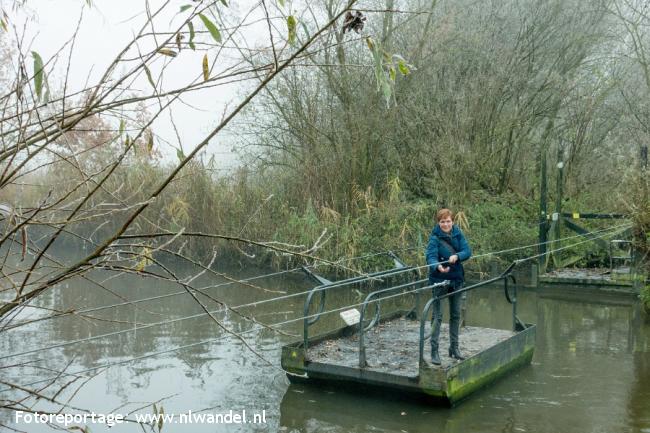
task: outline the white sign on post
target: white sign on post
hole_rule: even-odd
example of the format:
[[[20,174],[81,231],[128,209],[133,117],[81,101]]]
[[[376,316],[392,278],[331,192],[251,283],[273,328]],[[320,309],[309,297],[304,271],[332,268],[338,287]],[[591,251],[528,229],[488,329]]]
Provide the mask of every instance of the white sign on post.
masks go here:
[[[351,326],[359,323],[360,319],[360,312],[355,308],[352,309],[343,311],[340,314],[340,316],[348,326]]]

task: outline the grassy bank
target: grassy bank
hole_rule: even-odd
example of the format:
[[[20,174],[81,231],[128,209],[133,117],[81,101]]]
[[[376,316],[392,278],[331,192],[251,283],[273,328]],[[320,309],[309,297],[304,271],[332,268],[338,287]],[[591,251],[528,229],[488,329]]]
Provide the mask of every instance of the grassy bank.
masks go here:
[[[476,253],[500,250],[533,243],[537,237],[536,204],[521,197],[505,194],[497,196],[478,191],[461,196],[441,194],[429,199],[411,197],[400,189],[399,177],[392,178],[383,193],[353,187],[351,205],[346,209],[334,209],[327,204],[314,201],[297,193],[298,186],[279,176],[255,174],[243,168],[228,177],[214,178],[208,165],[200,162],[189,166],[145,212],[134,228],[138,233],[151,233],[163,230],[219,234],[263,242],[294,251],[300,251],[330,260],[339,260],[387,250],[399,250],[399,255],[409,263],[422,263],[423,254],[437,209],[448,204],[461,214],[459,223],[466,232]],[[183,251],[194,258],[205,259],[216,249],[219,260],[277,267],[293,266],[305,263],[305,259],[238,242],[190,237],[174,241],[175,248],[186,242]],[[126,203],[136,203],[145,199],[146,193],[170,169],[148,164],[135,164],[121,169],[106,190],[114,191],[124,184],[118,199]],[[107,218],[103,216],[82,220],[70,227],[72,231],[98,242],[111,234],[125,219],[129,211],[120,211]],[[366,269],[386,265],[379,258],[352,262],[347,265]],[[116,196],[100,192],[88,209],[96,208],[98,203],[115,202]],[[528,250],[499,256],[505,261],[532,252]],[[56,171],[57,175],[69,178],[73,174]],[[68,236],[71,242],[79,241]]]
[[[352,186],[348,205],[336,207],[324,202],[313,200],[301,190],[300,183],[281,174],[253,172],[243,167],[226,177],[214,177],[213,165],[199,160],[190,164],[147,209],[128,233],[189,232],[224,235],[264,243],[333,261],[343,260],[341,265],[366,271],[390,265],[385,257],[374,257],[348,262],[344,259],[393,249],[408,264],[424,264],[423,254],[437,209],[447,205],[457,212],[458,223],[466,233],[476,255],[480,255],[535,244],[538,236],[538,201],[512,193],[493,194],[478,189],[463,194],[446,191],[436,192],[426,199],[403,190],[399,177],[392,177],[380,191]],[[76,244],[85,237],[88,248],[110,236],[124,221],[131,211],[122,205],[143,202],[156,183],[172,168],[137,159],[119,169],[104,191],[97,192],[87,209],[89,213],[68,227],[80,237],[66,236],[66,242]],[[278,268],[292,267],[314,262],[301,256],[294,256],[247,243],[200,237],[180,237],[167,247],[194,259],[205,262],[216,252],[218,263],[263,266]],[[496,264],[504,266],[513,260],[536,254],[538,249],[531,247],[475,259],[469,265],[470,272],[486,272]],[[591,243],[584,243],[562,253],[556,258],[580,265],[604,263],[607,255]],[[51,172],[43,174],[42,184],[74,179],[75,173],[56,166]],[[164,241],[141,240],[132,246],[134,252],[158,246]],[[21,199],[29,201],[30,190],[35,197],[43,195],[42,188],[21,191]],[[110,203],[121,203],[118,210],[108,215],[99,211],[108,209]],[[608,222],[586,226],[592,231],[606,226]],[[329,268],[324,273],[350,272],[337,268]],[[548,248],[564,247],[574,241],[566,241]],[[576,235],[565,229],[560,236]],[[589,204],[575,204],[579,211]],[[35,239],[38,230],[30,229]]]

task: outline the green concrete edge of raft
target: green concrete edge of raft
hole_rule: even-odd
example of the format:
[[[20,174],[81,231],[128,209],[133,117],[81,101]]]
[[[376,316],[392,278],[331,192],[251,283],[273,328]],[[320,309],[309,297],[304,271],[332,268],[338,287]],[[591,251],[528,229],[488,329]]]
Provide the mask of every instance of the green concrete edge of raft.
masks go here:
[[[530,363],[534,354],[536,331],[536,327],[532,325],[526,329],[503,341],[445,370],[434,368],[428,363],[420,367],[419,385],[423,392],[433,397],[447,399],[452,406],[473,393],[495,381],[509,372]],[[441,390],[441,384],[445,388]]]
[[[441,400],[446,401],[452,406],[473,393],[495,381],[510,371],[530,363],[534,353],[536,330],[535,325],[529,325],[526,329],[499,343],[461,362],[444,369],[439,368],[425,362],[419,369],[416,386],[422,394]],[[281,364],[286,373],[302,376],[309,372],[306,366],[305,352],[301,341],[283,346],[282,351]],[[310,339],[310,344],[315,345],[324,340],[337,338],[345,333],[346,329],[344,328]],[[386,383],[384,388],[391,388],[391,383]],[[348,382],[354,382],[354,380],[340,378]]]

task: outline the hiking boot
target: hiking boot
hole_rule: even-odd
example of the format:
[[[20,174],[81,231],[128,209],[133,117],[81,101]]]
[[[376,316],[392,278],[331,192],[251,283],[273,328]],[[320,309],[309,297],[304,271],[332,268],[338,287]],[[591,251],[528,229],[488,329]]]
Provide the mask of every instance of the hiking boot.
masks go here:
[[[454,346],[450,346],[449,351],[449,356],[454,359],[460,360],[464,360],[465,358],[460,352],[458,346],[456,345],[452,345]]]

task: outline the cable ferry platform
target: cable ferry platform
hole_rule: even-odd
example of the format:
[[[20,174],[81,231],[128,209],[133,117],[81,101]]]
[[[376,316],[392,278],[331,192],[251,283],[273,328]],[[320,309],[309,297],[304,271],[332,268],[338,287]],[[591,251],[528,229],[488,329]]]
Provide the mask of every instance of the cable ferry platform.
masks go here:
[[[617,268],[604,269],[592,268],[579,268],[557,269],[548,272],[539,276],[539,284],[548,287],[555,285],[563,286],[581,286],[605,291],[638,294],[640,289],[634,285],[635,278],[641,278],[635,276],[630,267],[621,267]]]
[[[432,286],[424,279],[411,278],[410,282],[398,284],[388,279],[400,274],[407,275],[409,267],[401,264],[394,269],[373,274],[366,277],[334,282],[321,279],[322,284],[312,289],[305,302],[304,329],[303,340],[286,345],[282,349],[281,365],[292,383],[309,383],[319,386],[380,394],[399,393],[415,399],[452,407],[473,393],[512,371],[531,362],[535,346],[536,326],[519,321],[516,312],[516,286],[511,272],[514,264],[498,277],[466,287],[462,291],[472,290],[503,281],[505,298],[513,307],[513,330],[506,330],[478,327],[462,327],[460,337],[460,349],[465,359],[459,361],[448,357],[448,324],[442,324],[439,343],[441,366],[430,363],[430,315],[433,299],[429,299],[425,306],[421,309],[419,293],[430,296]],[[325,312],[325,294],[333,287],[340,289],[351,284],[358,285],[367,282],[367,278],[381,279],[386,287],[370,292],[357,309],[346,306],[345,314],[359,311],[354,323],[310,337],[309,330]],[[381,315],[380,304],[401,296],[412,296],[415,302],[414,309],[395,311],[385,315]],[[320,297],[318,312],[309,314],[314,297]],[[340,313],[341,308],[329,312]]]

